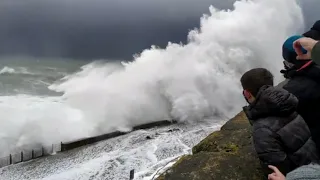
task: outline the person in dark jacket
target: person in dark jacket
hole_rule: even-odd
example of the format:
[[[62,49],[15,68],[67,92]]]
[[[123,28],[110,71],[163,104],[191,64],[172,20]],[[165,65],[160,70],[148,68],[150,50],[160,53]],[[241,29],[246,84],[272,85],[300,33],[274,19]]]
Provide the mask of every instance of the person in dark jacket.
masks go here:
[[[320,20],[319,20],[315,22],[310,30],[304,33],[303,36],[306,37],[312,38],[318,40],[320,40]]]
[[[316,40],[320,40],[320,20],[319,20],[315,22],[310,30],[304,33],[303,32],[303,36],[293,36],[288,38],[284,43],[282,47],[282,55],[285,61],[282,63],[284,63],[284,67],[285,69],[280,72],[284,74],[284,77],[289,78],[291,73],[298,70],[300,71],[304,68],[309,66],[313,66],[311,62],[310,63],[311,59],[304,59],[304,61],[298,61],[296,58],[297,55],[292,47],[293,41],[297,40],[298,38],[305,37],[311,38]],[[316,70],[316,72],[313,68],[313,72],[320,73],[320,70]]]
[[[285,41],[283,45],[283,57],[285,61],[293,64],[293,66],[282,71],[285,77],[288,81],[282,87],[297,97],[299,101],[297,111],[304,119],[308,125],[311,132],[313,138],[319,150],[320,150],[320,93],[320,66],[315,64],[311,59],[297,60],[297,55],[293,47],[293,43],[298,39],[303,37],[301,36],[292,36]],[[302,49],[302,53],[306,53],[306,49]]]
[[[273,75],[267,70],[263,68],[256,68],[245,73],[240,79],[243,89],[243,94],[249,105],[244,107],[243,109],[253,127],[253,138],[254,146],[260,160],[266,176],[270,173],[270,169],[268,169],[268,165],[273,165],[280,169],[280,171],[286,174],[296,168],[310,163],[319,159],[318,153],[315,145],[312,139],[308,126],[300,115],[296,112],[298,104],[298,100],[294,95],[283,89],[273,86]]]

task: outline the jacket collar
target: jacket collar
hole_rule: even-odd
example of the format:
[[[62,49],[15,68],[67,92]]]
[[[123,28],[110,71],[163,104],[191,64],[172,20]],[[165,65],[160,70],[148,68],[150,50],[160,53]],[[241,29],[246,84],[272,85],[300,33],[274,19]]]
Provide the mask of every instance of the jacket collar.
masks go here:
[[[287,91],[281,88],[270,86],[266,86],[266,85],[262,87],[261,87],[256,97],[256,100],[248,106],[243,107],[243,109],[245,113],[250,121],[251,124],[260,118],[262,118],[270,116],[287,116],[295,112],[298,104],[298,99]]]

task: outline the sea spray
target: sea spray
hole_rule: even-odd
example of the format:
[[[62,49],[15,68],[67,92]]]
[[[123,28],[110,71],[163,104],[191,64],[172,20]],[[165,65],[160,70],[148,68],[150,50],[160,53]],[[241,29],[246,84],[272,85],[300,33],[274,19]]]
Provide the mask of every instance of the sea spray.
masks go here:
[[[2,171],[4,179],[24,179],[26,174],[32,179],[38,179],[46,176],[50,179],[68,179],[99,178],[104,179],[106,174],[112,179],[121,179],[124,174],[127,179],[128,172],[134,168],[137,173],[137,179],[141,179],[144,175],[138,172],[153,172],[159,168],[159,161],[163,161],[167,158],[177,156],[184,152],[186,143],[190,148],[202,138],[218,128],[206,129],[205,134],[189,133],[193,130],[209,128],[221,123],[221,118],[213,118],[212,123],[208,124],[203,128],[197,123],[205,117],[216,116],[220,117],[232,115],[241,109],[244,104],[239,83],[239,76],[248,69],[254,67],[264,67],[270,69],[279,81],[280,77],[279,71],[282,65],[281,59],[281,43],[288,36],[297,33],[303,26],[301,10],[293,0],[259,0],[255,1],[240,1],[235,4],[234,11],[220,11],[211,7],[211,14],[201,18],[201,27],[190,32],[188,38],[190,43],[182,45],[169,43],[166,49],[161,49],[153,47],[144,51],[136,57],[133,62],[120,64],[95,62],[82,67],[79,72],[69,75],[54,84],[49,88],[64,93],[62,97],[56,97],[21,95],[0,96],[0,154],[4,155],[21,146],[40,144],[49,145],[53,143],[75,139],[116,130],[129,130],[133,125],[163,119],[175,119],[181,122],[191,122],[192,124],[177,125],[178,129],[184,126],[182,133],[161,135],[150,141],[156,142],[158,154],[157,159],[145,155],[155,148],[136,141],[135,134],[139,135],[139,139],[144,140],[149,133],[137,132],[105,142],[100,146],[89,146],[87,151],[73,151],[48,161],[37,161],[37,169],[33,164],[11,167]],[[107,151],[108,147],[114,148],[111,152],[99,154],[96,150]],[[183,136],[184,142],[176,140]],[[120,157],[123,164],[116,161]],[[156,130],[150,134],[157,134]],[[191,139],[193,143],[187,143]],[[115,161],[116,166],[110,160]],[[5,76],[10,77],[10,73]]]
[[[63,82],[56,83],[49,88],[63,93],[67,104],[82,111],[84,121],[89,121],[97,133],[128,129],[135,125],[165,119],[174,119],[181,122],[201,120],[206,117],[215,116],[229,117],[239,110],[244,103],[241,96],[241,90],[239,86],[239,78],[243,72],[251,68],[258,67],[268,68],[275,74],[276,80],[280,80],[279,71],[282,65],[281,56],[281,45],[284,39],[290,35],[295,33],[303,27],[302,12],[294,0],[258,0],[254,1],[237,1],[234,5],[234,10],[218,10],[211,6],[209,15],[204,15],[201,19],[201,25],[199,29],[195,29],[190,32],[188,37],[189,41],[187,44],[179,44],[169,43],[165,50],[153,46],[135,57],[133,62],[124,65],[116,70],[110,62],[104,65],[89,64],[75,76],[66,77]]]

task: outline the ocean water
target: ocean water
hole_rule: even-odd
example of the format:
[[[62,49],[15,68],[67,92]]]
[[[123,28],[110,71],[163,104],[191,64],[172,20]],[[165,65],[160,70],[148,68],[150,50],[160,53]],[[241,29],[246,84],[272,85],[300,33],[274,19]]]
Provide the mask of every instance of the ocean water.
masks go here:
[[[36,179],[51,180],[87,180],[91,179],[98,180],[129,180],[130,170],[135,169],[135,179],[147,180],[155,177],[173,163],[182,155],[191,153],[191,147],[198,143],[202,139],[212,132],[218,130],[222,123],[217,123],[213,124],[212,119],[201,123],[191,124],[178,124],[167,127],[157,128],[146,130],[136,131],[132,133],[84,147],[65,152],[28,162],[6,167],[0,169],[0,179],[6,180],[27,179],[32,180]]]
[[[245,102],[242,97],[239,78],[246,70],[256,67],[266,67],[274,73],[277,83],[281,80],[279,72],[282,66],[281,44],[288,36],[298,33],[304,26],[301,9],[295,0],[257,0],[253,1],[237,1],[234,5],[234,10],[220,10],[210,7],[210,14],[201,17],[201,27],[190,31],[187,44],[169,44],[164,50],[154,47],[145,50],[134,58],[133,62],[126,63],[118,61],[102,60],[83,61],[67,59],[41,59],[26,57],[0,57],[0,155],[4,156],[11,152],[38,145],[48,145],[118,130],[130,131],[132,126],[165,119],[176,119],[180,124],[164,128],[134,132],[128,135],[51,157],[0,169],[0,179],[125,179],[131,168],[136,169],[137,179],[150,179],[155,172],[180,155],[190,153],[191,148],[209,133],[218,129],[222,123],[240,111]],[[154,137],[150,141],[145,138],[147,133]],[[179,129],[172,132],[170,128]]]
[[[39,58],[19,56],[11,57],[0,57],[0,89],[1,87],[0,96],[13,96],[19,94],[23,94],[33,96],[61,96],[63,93],[58,93],[47,88],[52,84],[67,75],[78,71],[80,67],[88,63],[88,61],[80,60],[65,59],[53,58]]]

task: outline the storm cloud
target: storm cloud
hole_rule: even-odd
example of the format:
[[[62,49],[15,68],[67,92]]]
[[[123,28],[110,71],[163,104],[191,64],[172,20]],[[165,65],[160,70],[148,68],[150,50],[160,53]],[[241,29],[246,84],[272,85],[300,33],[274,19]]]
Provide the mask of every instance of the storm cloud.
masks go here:
[[[45,57],[62,57],[88,59],[106,58],[109,59],[132,59],[132,55],[150,47],[152,45],[157,45],[163,47],[167,45],[168,41],[175,42],[186,42],[187,34],[189,30],[199,26],[199,19],[204,13],[208,13],[208,8],[211,4],[220,9],[232,8],[233,0],[157,0],[153,1],[147,0],[37,0],[2,0],[0,3],[0,55],[27,55]],[[319,16],[320,2],[317,0],[304,0],[301,1],[305,14],[308,29]]]

